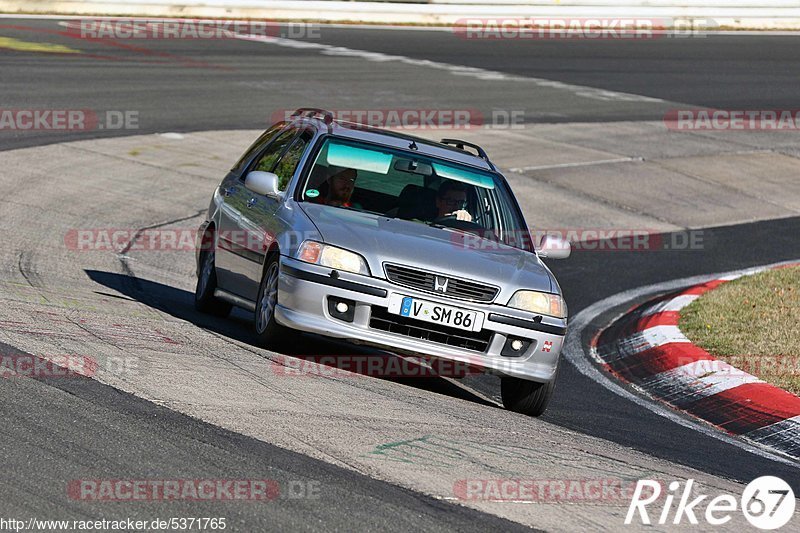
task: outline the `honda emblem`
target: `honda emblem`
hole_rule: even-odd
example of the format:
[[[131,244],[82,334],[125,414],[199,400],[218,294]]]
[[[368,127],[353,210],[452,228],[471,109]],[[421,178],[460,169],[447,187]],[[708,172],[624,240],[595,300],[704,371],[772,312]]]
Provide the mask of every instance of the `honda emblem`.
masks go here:
[[[434,290],[438,292],[446,293],[449,281],[448,278],[440,276],[436,276]]]

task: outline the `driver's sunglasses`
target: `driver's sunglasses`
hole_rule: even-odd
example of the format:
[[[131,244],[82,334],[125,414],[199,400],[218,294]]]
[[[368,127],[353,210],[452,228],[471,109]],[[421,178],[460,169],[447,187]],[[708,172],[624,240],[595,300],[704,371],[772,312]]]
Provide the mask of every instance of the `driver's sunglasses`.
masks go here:
[[[444,204],[451,207],[458,207],[462,209],[466,208],[467,204],[466,200],[455,199],[449,198],[444,198],[440,201]]]

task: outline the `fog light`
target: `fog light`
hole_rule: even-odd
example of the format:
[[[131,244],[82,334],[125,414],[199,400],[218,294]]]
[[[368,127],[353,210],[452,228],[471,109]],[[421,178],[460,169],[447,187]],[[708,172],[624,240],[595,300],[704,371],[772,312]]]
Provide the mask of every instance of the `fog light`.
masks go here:
[[[521,338],[509,337],[506,339],[500,355],[507,357],[519,357],[523,356],[530,346],[531,340]]]
[[[329,314],[334,318],[347,322],[353,322],[355,313],[355,301],[334,297],[328,297],[328,305],[327,305]]]

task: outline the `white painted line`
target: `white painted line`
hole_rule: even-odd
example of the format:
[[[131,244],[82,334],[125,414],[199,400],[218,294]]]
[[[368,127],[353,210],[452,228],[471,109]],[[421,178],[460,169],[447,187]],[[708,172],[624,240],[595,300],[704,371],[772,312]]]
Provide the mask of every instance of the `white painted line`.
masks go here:
[[[341,57],[353,57],[380,63],[398,62],[418,67],[422,67],[446,71],[453,75],[470,77],[487,81],[498,81],[531,83],[541,87],[546,87],[571,93],[578,96],[596,100],[607,101],[650,102],[662,103],[661,99],[571,84],[540,78],[517,76],[475,67],[471,67],[415,58],[399,55],[394,55],[349,48],[321,43],[295,40],[282,38],[250,35],[238,35],[239,39],[298,49],[316,50],[325,55]]]
[[[737,274],[733,274],[725,276],[721,276],[719,279],[727,281],[731,281],[742,277],[755,275],[765,270],[766,269],[756,268],[754,269],[748,269]]]
[[[577,167],[589,166],[605,164],[609,164],[636,161],[643,161],[643,157],[626,157],[622,158],[599,160],[582,162],[555,164],[549,165],[516,167],[508,170],[519,173],[527,171]]]
[[[721,361],[702,360],[693,362],[652,376],[642,381],[639,386],[647,390],[654,389],[662,399],[679,407],[683,406],[700,399],[749,383],[762,382],[758,378]]]
[[[593,304],[580,312],[571,320],[563,354],[566,360],[575,366],[577,370],[615,394],[675,423],[759,456],[768,459],[800,469],[800,463],[795,459],[787,458],[775,451],[753,442],[729,436],[709,426],[704,422],[689,419],[670,408],[665,404],[648,396],[638,395],[626,388],[596,367],[592,359],[598,360],[594,349],[584,346],[582,340],[583,330],[598,316],[609,310],[650,294],[674,290],[720,278],[719,275],[700,275],[641,287],[618,293]],[[787,264],[797,263],[797,259],[764,266],[764,269]]]
[[[660,325],[648,328],[638,333],[639,336],[652,347],[656,347],[671,343],[687,343],[690,341],[685,336],[678,326],[670,325]]]
[[[665,312],[679,311],[690,304],[697,299],[700,295],[680,295],[680,296],[654,304],[643,311],[642,316],[650,316],[658,313]]]
[[[690,343],[677,326],[655,326],[644,330],[633,333],[629,336],[618,340],[613,346],[615,353],[602,356],[604,362],[612,362],[629,357],[634,356],[644,351],[667,344],[676,343]]]

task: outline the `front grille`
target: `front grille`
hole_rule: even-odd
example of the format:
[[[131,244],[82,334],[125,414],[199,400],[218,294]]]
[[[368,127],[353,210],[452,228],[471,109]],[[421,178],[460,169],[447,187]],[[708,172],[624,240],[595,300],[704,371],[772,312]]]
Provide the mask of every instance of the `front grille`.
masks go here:
[[[480,302],[489,302],[493,301],[498,292],[499,288],[479,283],[425,271],[412,267],[396,265],[386,263],[384,267],[388,280],[396,284],[414,288],[423,291],[454,298]],[[447,279],[447,288],[446,292],[436,291],[436,277]]]
[[[493,332],[489,330],[483,330],[479,332],[474,332],[421,321],[389,313],[385,307],[373,306],[369,324],[371,328],[406,336],[483,353],[487,350],[493,336]]]

